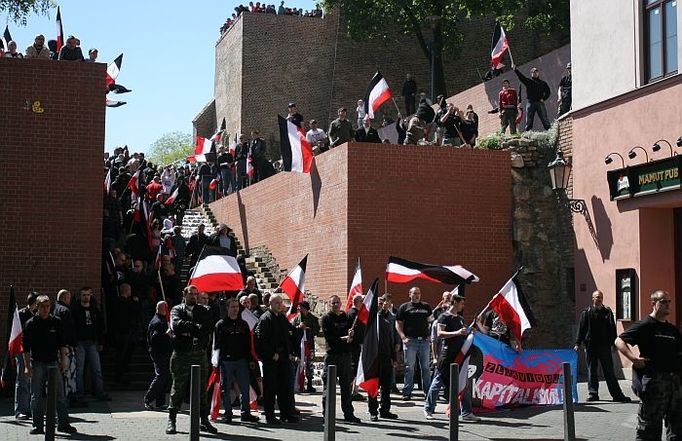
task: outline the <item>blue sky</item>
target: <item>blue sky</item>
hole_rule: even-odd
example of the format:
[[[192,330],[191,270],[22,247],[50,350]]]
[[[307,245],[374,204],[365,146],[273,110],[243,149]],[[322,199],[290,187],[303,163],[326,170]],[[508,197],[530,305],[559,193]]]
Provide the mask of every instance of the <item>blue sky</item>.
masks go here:
[[[240,2],[234,1],[204,0],[191,1],[173,0],[160,1],[138,0],[119,0],[115,2],[72,0],[56,1],[60,6],[65,35],[74,35],[80,39],[84,54],[93,46],[99,50],[98,60],[108,64],[121,53],[125,54],[118,82],[134,91],[117,98],[128,102],[127,106],[107,109],[105,149],[110,151],[117,145],[129,145],[132,151],[147,151],[149,145],[165,133],[175,131],[192,132],[191,120],[212,97],[214,85],[214,48],[219,35],[219,28]],[[25,27],[7,21],[7,14],[0,14],[1,33],[7,23],[21,53],[32,43],[36,34],[43,33],[47,39],[54,39],[56,34],[56,6],[49,16],[30,16]],[[313,9],[315,0],[286,0],[285,5],[305,9]]]

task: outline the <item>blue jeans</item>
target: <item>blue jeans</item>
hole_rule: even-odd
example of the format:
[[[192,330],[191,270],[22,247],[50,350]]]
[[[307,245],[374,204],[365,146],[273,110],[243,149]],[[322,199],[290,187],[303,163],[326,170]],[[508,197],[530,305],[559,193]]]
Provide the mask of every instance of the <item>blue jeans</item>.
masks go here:
[[[86,360],[89,367],[94,385],[94,396],[99,397],[104,396],[104,389],[101,368],[99,353],[97,349],[97,343],[93,341],[78,341],[76,349],[76,392],[77,396],[81,397],[85,394],[84,381],[84,371]]]
[[[404,345],[405,359],[405,378],[402,396],[411,396],[414,385],[414,375],[417,358],[421,369],[422,388],[425,394],[429,391],[431,381],[429,368],[430,360],[430,350],[428,338],[421,339],[413,338],[409,338],[407,343]]]
[[[546,108],[544,102],[540,101],[534,102],[528,101],[526,105],[526,122],[525,131],[532,130],[534,122],[535,113],[537,113],[540,119],[545,130],[549,130],[550,126],[547,116]]]
[[[234,361],[221,361],[221,382],[223,405],[226,415],[232,415],[230,393],[232,385],[235,377],[239,387],[241,396],[240,401],[242,415],[250,414],[249,384],[250,382],[248,364],[246,359]]]
[[[18,354],[15,358],[17,369],[17,376],[15,386],[15,416],[21,414],[28,415],[31,413],[30,400],[31,396],[30,385],[30,379],[24,375],[25,366],[23,356],[23,354]]]
[[[221,168],[220,171],[221,179],[221,183],[223,195],[226,195],[237,190],[236,185],[236,177],[233,169],[227,168]]]
[[[150,355],[152,359],[154,368],[155,375],[149,387],[144,399],[145,403],[151,404],[153,402],[159,407],[164,405],[166,393],[170,379],[170,354],[161,354],[151,353]]]
[[[31,407],[32,411],[33,427],[40,428],[44,428],[44,423],[43,418],[46,405],[43,395],[47,386],[49,367],[57,368],[57,362],[52,362],[48,363],[36,361],[32,361],[31,392]],[[56,409],[57,413],[58,427],[63,427],[69,424],[69,420],[67,408],[67,403],[64,391],[64,383],[59,372],[56,377]]]
[[[441,374],[440,370],[436,370],[434,377],[430,386],[424,406],[424,411],[432,413],[435,411],[437,401],[441,387],[449,387],[449,382]],[[461,399],[460,403],[461,407],[461,415],[464,416],[473,414],[472,397],[472,389],[471,380],[468,380],[466,388],[460,395]]]

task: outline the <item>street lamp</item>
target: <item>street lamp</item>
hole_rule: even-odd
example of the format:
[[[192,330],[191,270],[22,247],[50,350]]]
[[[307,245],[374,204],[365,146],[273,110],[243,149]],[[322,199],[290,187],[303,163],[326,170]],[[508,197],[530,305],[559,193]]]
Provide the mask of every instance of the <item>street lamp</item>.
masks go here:
[[[620,158],[622,165],[621,169],[622,168],[624,168],[624,159],[622,155],[616,152],[611,152],[613,153],[610,153],[606,156],[604,161],[606,165],[612,164],[613,160],[612,156],[617,156]]]
[[[586,214],[587,212],[586,202],[581,199],[572,199],[567,197],[566,191],[570,178],[570,174],[573,166],[563,158],[563,153],[559,150],[556,157],[548,166],[552,188],[556,194],[560,203],[570,209],[574,213]]]
[[[647,151],[641,146],[638,145],[634,147],[628,152],[628,158],[630,159],[634,159],[637,155],[636,151],[634,150],[638,149],[642,150],[644,153],[646,158],[646,162],[649,162],[649,159]]]
[[[670,150],[670,157],[674,156],[672,144],[668,141],[664,139],[661,139],[657,141],[652,145],[652,151],[654,152],[658,152],[661,148],[660,142],[664,142],[669,146]]]

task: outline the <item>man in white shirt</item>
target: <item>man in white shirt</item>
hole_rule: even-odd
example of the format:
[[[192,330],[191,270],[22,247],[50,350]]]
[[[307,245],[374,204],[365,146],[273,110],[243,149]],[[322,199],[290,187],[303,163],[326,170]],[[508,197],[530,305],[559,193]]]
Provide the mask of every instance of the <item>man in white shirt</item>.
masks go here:
[[[320,129],[316,120],[310,120],[310,125],[311,129],[306,133],[306,138],[308,142],[312,145],[315,152],[320,153],[328,149],[328,138],[324,130]]]
[[[358,129],[362,127],[363,125],[363,120],[365,117],[366,113],[364,101],[361,99],[357,101],[356,116],[357,114],[357,127]]]

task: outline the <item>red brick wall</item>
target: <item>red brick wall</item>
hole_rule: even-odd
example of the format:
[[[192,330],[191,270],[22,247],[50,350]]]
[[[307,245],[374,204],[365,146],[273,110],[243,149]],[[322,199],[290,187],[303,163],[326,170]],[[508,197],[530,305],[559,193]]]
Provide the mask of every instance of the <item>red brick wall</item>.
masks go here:
[[[376,276],[383,281],[387,259],[391,255],[433,264],[460,264],[478,274],[482,282],[467,287],[468,313],[473,314],[479,311],[512,272],[511,178],[508,152],[370,144],[350,144],[316,157],[320,186],[318,210],[314,212],[314,176],[291,173],[282,173],[211,205],[219,221],[228,223],[243,242],[245,238],[239,211],[239,198],[242,204],[249,246],[267,245],[282,268],[291,269],[305,253],[310,253],[305,287],[325,299],[335,292],[345,298],[357,257],[362,259],[364,285],[368,286]],[[435,304],[445,286],[420,283],[426,300]],[[396,297],[396,303],[404,302],[409,285],[391,285],[387,287]]]
[[[103,165],[105,109],[104,81],[106,65],[100,64],[0,59],[0,165],[0,199],[2,203],[0,214],[0,329],[3,340],[10,282],[15,284],[18,298],[23,305],[28,290],[33,290],[54,296],[60,288],[75,289],[83,285],[99,287],[100,275]],[[43,113],[33,113],[31,103],[39,100]]]

